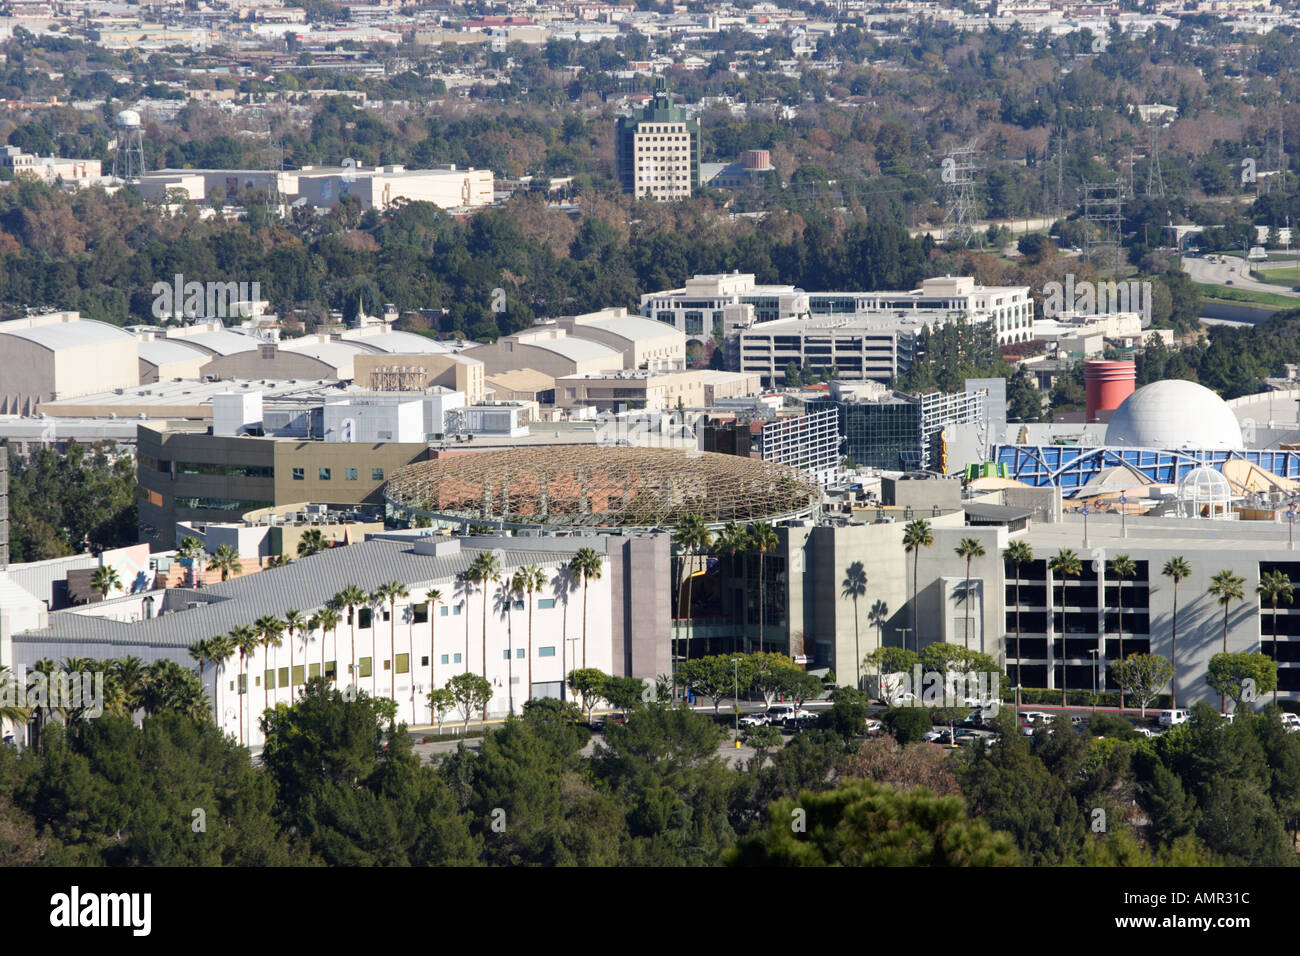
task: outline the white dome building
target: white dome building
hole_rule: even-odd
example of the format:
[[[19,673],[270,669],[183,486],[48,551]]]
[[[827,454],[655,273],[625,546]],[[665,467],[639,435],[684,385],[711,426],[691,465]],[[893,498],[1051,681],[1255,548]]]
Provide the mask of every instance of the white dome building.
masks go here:
[[[1212,450],[1240,450],[1245,447],[1239,422],[1230,407],[1212,391],[1194,382],[1174,379],[1151,383],[1135,391],[1115,410],[1106,429],[1105,444],[1109,446],[1177,450],[1182,448]]]
[[[1208,466],[1200,466],[1189,471],[1178,484],[1177,498],[1189,517],[1230,517],[1233,494],[1228,480],[1220,471]]]

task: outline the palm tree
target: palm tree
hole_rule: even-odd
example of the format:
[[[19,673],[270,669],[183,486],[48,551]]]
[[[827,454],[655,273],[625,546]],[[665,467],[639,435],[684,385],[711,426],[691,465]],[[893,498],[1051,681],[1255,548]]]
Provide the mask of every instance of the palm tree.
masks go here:
[[[359,680],[356,670],[355,637],[357,618],[357,609],[366,603],[368,599],[367,593],[357,585],[351,584],[335,595],[333,602],[336,608],[346,608],[348,622],[350,626],[351,654],[351,661],[349,671],[351,685],[357,685]]]
[[[269,687],[275,675],[275,670],[271,660],[270,649],[279,647],[282,643],[281,636],[285,629],[284,623],[274,616],[267,614],[261,616],[254,622],[253,627],[266,651],[266,671],[272,675],[270,679],[264,680],[264,708],[269,708]]]
[[[736,555],[749,547],[748,533],[745,526],[733,520],[726,523],[722,529],[717,532],[713,546],[714,554],[719,557],[726,556],[728,560],[726,565],[725,594],[732,599],[730,603],[731,607],[727,606],[728,602],[724,601],[723,613],[729,618],[733,617],[731,612],[734,608],[734,595],[732,585]],[[742,635],[746,629],[742,623]]]
[[[687,628],[691,628],[692,610],[692,593],[695,556],[698,551],[709,547],[712,537],[702,517],[694,514],[685,514],[679,520],[672,536],[673,542],[682,551],[682,568],[685,575],[686,591],[685,607],[681,619],[685,619]],[[686,641],[686,660],[690,655],[690,630],[688,630]],[[680,597],[680,586],[677,595]]]
[[[326,631],[331,631],[334,637],[335,654],[337,655],[337,628],[342,618],[332,602],[327,604],[313,616],[317,626],[321,632],[321,664],[320,675],[323,679],[327,679],[326,670],[326,647],[324,635]]]
[[[236,550],[232,546],[224,544],[218,547],[215,553],[211,555],[207,567],[207,571],[219,570],[221,574],[221,579],[224,583],[232,575],[236,576],[242,573],[242,562]]]
[[[1136,575],[1137,569],[1135,562],[1126,554],[1120,554],[1108,563],[1109,570],[1115,574],[1119,580],[1117,591],[1117,598],[1118,610],[1117,615],[1118,637],[1118,660],[1124,660],[1123,643],[1123,580]],[[1122,683],[1120,689],[1120,709],[1125,707],[1125,693]],[[1103,648],[1099,647],[1099,652],[1103,652]]]
[[[0,664],[0,731],[6,721],[15,726],[15,732],[18,725],[24,725],[31,719],[31,708],[16,703],[19,698],[17,681],[8,667]],[[8,694],[2,691],[10,685],[14,685],[14,692]],[[15,701],[11,704],[2,703],[5,699]]]
[[[482,630],[482,657],[483,677],[487,681],[486,626],[486,619],[488,599],[488,584],[500,581],[502,568],[500,562],[494,553],[484,551],[477,554],[469,568],[471,579],[479,583],[483,593]],[[483,719],[486,720],[487,712],[487,702],[483,707]],[[468,670],[468,645],[466,651],[466,667]]]
[[[1245,579],[1231,570],[1225,570],[1219,572],[1211,578],[1212,583],[1206,592],[1216,596],[1220,605],[1224,608],[1223,641],[1223,653],[1227,654],[1227,641],[1229,618],[1229,610],[1231,601],[1244,598]],[[1221,712],[1226,711],[1226,695],[1221,694]]]
[[[1003,558],[1014,565],[1016,574],[1015,595],[1016,612],[1015,617],[1016,641],[1016,707],[1021,706],[1020,693],[1021,686],[1020,641],[1021,634],[1020,621],[1020,572],[1022,565],[1033,562],[1033,552],[1031,547],[1026,541],[1011,541],[1003,553]]]
[[[104,565],[97,568],[92,574],[91,583],[92,588],[101,595],[101,600],[106,600],[108,595],[112,591],[123,587],[117,569],[111,566]]]
[[[1273,656],[1276,661],[1278,648],[1277,631],[1277,611],[1279,601],[1291,605],[1294,599],[1294,587],[1288,576],[1282,570],[1275,570],[1262,575],[1256,593],[1271,603],[1272,611]],[[1274,704],[1276,704],[1277,687],[1274,682]]]
[[[200,682],[203,681],[206,662],[212,660],[210,638],[204,638],[197,641],[188,648],[188,652],[190,657],[198,662]]]
[[[752,547],[759,552],[759,639],[758,650],[762,654],[764,645],[765,611],[765,555],[779,547],[779,538],[773,526],[764,522],[758,522],[751,527],[748,534]]]
[[[191,536],[186,536],[180,543],[177,549],[177,553],[179,557],[192,560],[196,559],[204,553],[204,549],[202,543],[197,537]]]
[[[601,557],[593,548],[584,547],[575,552],[569,566],[575,577],[581,580],[583,588],[583,650],[582,667],[586,669],[587,627],[587,584],[590,579],[599,579],[602,573],[603,563]]]
[[[1067,661],[1065,618],[1065,578],[1070,576],[1077,577],[1081,576],[1082,566],[1080,558],[1074,550],[1062,548],[1049,561],[1048,565],[1055,579],[1059,580],[1061,591],[1061,622],[1062,702],[1063,707],[1067,700]]]
[[[966,559],[966,576],[963,602],[965,609],[965,630],[964,641],[966,649],[969,650],[969,637],[970,615],[969,611],[970,577],[971,562],[975,558],[983,558],[986,554],[985,548],[976,538],[966,537],[961,540],[955,551],[956,555]]]
[[[327,549],[330,545],[320,528],[310,528],[304,532],[297,545],[296,553],[300,558],[313,555]]]
[[[303,613],[295,609],[289,609],[284,613],[283,623],[288,636],[290,655],[290,705],[294,699],[294,684],[293,673],[294,669],[293,642],[296,633],[305,633],[308,628],[308,620]],[[304,656],[306,653],[304,636]]]
[[[242,625],[235,628],[229,633],[234,649],[238,651],[240,659],[240,682],[243,688],[236,688],[239,692],[239,721],[241,745],[245,742],[243,714],[243,699],[247,692],[246,667],[247,658],[256,651],[258,644],[258,635],[254,629],[246,625]]]
[[[234,643],[228,635],[216,635],[207,639],[209,660],[215,664],[216,668],[214,683],[214,698],[213,703],[218,727],[222,727],[222,715],[219,698],[220,686],[226,663],[236,649]]]
[[[915,519],[906,524],[902,540],[907,553],[914,554],[914,562],[912,608],[914,644],[914,649],[919,655],[918,604],[917,606],[919,555],[921,547],[931,547],[934,542],[933,534],[929,522],[923,519]]]
[[[849,598],[853,601],[855,633],[856,689],[861,690],[861,666],[862,656],[860,651],[859,632],[858,605],[859,599],[865,596],[868,582],[864,567],[861,561],[854,561],[846,570],[846,575],[842,585],[841,596]]]
[[[396,670],[395,627],[396,623],[395,610],[395,601],[409,597],[409,589],[401,582],[395,580],[379,586],[376,593],[379,598],[388,602],[390,614],[390,696],[395,703],[395,680]],[[408,654],[408,673],[410,672]]]
[[[527,676],[528,684],[527,695],[524,701],[531,699],[532,678],[532,647],[531,640],[532,634],[533,598],[534,594],[541,591],[546,585],[546,575],[536,564],[527,564],[517,572],[515,579],[520,591],[524,593],[528,602],[527,657],[528,661]]]
[[[525,588],[524,577],[517,570],[514,575],[505,577],[501,582],[498,593],[499,606],[506,616],[507,626],[507,647],[506,651],[507,669],[507,693],[509,713],[514,716],[515,696],[513,686],[513,662],[514,658],[513,637],[513,622],[514,598],[517,593],[522,594]]]
[[[443,595],[440,589],[433,588],[426,591],[425,600],[429,607],[430,637],[430,653],[429,657],[430,677],[430,687],[435,688],[434,675],[435,647],[435,625],[438,605],[443,601]],[[414,685],[413,681],[412,699],[413,703],[413,725],[415,722]],[[413,659],[413,646],[412,648],[412,661]]]
[[[1171,695],[1171,708],[1177,709],[1176,694],[1177,662],[1176,649],[1178,598],[1178,583],[1191,575],[1191,568],[1185,559],[1181,556],[1175,556],[1168,559],[1162,569],[1162,574],[1172,579],[1174,584],[1171,648],[1171,662],[1173,670],[1170,683]]]

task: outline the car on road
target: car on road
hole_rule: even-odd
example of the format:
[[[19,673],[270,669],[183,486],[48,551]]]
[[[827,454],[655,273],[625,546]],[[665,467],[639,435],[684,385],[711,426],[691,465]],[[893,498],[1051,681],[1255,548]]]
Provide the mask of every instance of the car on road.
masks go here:
[[[911,692],[902,692],[891,696],[886,703],[891,707],[908,706],[916,705],[917,699],[915,694]]]
[[[1173,727],[1187,722],[1190,718],[1190,711],[1185,709],[1177,709],[1173,710],[1161,710],[1158,716],[1158,724],[1162,727]]]
[[[1234,285],[1234,280],[1232,279],[1226,279],[1225,281],[1225,285]]]

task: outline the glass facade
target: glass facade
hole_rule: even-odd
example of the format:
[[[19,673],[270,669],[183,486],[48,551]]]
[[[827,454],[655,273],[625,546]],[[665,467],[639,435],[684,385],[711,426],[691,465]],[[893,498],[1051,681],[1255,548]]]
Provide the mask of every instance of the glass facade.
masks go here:
[[[808,404],[809,410],[831,408],[838,410],[840,430],[846,440],[842,451],[858,465],[895,470],[909,470],[921,467],[923,449],[920,406],[913,403],[845,403],[829,401]]]

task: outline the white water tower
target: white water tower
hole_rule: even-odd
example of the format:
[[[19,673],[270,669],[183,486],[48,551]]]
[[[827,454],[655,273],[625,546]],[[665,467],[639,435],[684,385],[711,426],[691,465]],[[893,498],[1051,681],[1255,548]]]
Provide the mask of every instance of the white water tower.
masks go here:
[[[142,137],[142,125],[140,113],[135,110],[127,109],[118,112],[115,117],[116,145],[113,161],[113,178],[122,181],[131,181],[138,180],[145,170]]]

